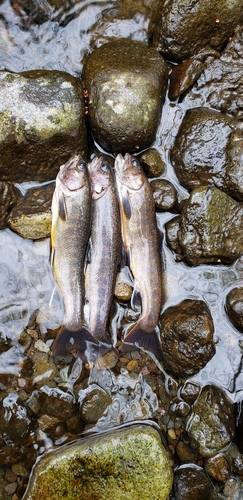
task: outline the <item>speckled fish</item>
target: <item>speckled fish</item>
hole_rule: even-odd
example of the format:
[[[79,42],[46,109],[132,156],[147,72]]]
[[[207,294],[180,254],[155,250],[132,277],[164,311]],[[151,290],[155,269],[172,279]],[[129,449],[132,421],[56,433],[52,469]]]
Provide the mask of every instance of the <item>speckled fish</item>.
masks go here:
[[[93,341],[85,323],[83,314],[84,298],[84,266],[87,246],[90,234],[91,212],[91,195],[89,179],[86,163],[79,155],[74,155],[66,164],[61,166],[56,179],[56,186],[53,197],[52,206],[52,223],[51,240],[53,255],[53,264],[54,276],[64,302],[64,314],[63,325],[52,346],[53,355],[65,355],[73,349],[84,351],[86,347],[86,341]]]
[[[121,237],[120,216],[113,171],[112,167],[105,157],[95,157],[89,165],[92,197],[92,215],[91,248],[90,263],[88,267],[88,294],[90,310],[90,322],[89,326],[91,334],[99,341],[106,343],[110,343],[109,337],[107,333],[107,323],[113,297],[118,265],[120,259],[121,249]]]
[[[159,238],[156,220],[155,207],[151,188],[146,176],[136,158],[127,153],[124,158],[121,154],[117,155],[115,162],[116,183],[118,191],[121,219],[123,244],[128,258],[128,262],[134,278],[134,291],[140,295],[142,312],[139,320],[124,339],[124,350],[128,350],[128,345],[141,348],[152,353],[159,359],[163,359],[162,349],[160,344],[158,324],[162,303],[162,267],[159,248]]]

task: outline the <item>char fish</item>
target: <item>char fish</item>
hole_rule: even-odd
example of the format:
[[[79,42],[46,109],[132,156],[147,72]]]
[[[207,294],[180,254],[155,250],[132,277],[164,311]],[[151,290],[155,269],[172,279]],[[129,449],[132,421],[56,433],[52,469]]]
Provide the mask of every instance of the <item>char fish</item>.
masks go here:
[[[159,248],[159,237],[156,219],[155,207],[151,188],[146,176],[136,158],[127,153],[124,158],[121,154],[117,155],[115,162],[116,185],[118,190],[121,220],[123,245],[128,258],[128,262],[134,278],[134,296],[139,295],[141,299],[141,315],[138,321],[125,338],[123,350],[131,350],[132,346],[141,348],[151,352],[159,359],[163,359],[162,349],[160,344],[158,323],[162,305],[162,266]]]
[[[90,322],[89,326],[91,334],[99,341],[110,344],[109,337],[107,333],[107,326],[108,318],[113,298],[118,265],[121,253],[121,234],[120,215],[112,166],[104,156],[99,157],[95,157],[89,165],[92,197],[92,214],[91,247],[90,263],[88,266],[88,294],[90,310]]]
[[[84,266],[87,246],[90,234],[91,214],[91,195],[88,171],[85,161],[78,155],[74,155],[66,164],[61,166],[56,179],[56,186],[53,197],[52,206],[52,229],[51,233],[52,257],[54,276],[62,297],[64,305],[64,314],[63,325],[52,346],[53,355],[65,355],[72,349],[84,351],[86,347],[86,341],[95,342],[85,324],[83,313],[84,299]]]

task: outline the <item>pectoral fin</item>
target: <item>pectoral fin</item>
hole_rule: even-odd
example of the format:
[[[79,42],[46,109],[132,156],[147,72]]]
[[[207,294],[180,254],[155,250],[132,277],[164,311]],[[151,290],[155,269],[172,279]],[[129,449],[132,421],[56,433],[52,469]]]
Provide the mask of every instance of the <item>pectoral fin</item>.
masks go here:
[[[131,218],[132,211],[130,202],[129,197],[127,190],[123,189],[122,192],[122,208],[126,218],[129,219]]]
[[[63,195],[63,193],[62,192],[59,196],[58,201],[58,211],[60,219],[64,221],[64,223],[67,219],[67,213],[66,208],[65,199]]]

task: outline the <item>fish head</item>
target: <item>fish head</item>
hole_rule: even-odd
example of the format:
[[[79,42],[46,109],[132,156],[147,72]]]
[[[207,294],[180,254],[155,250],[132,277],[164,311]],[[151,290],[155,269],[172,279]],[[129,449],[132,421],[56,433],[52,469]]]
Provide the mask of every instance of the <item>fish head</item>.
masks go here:
[[[95,157],[92,161],[88,166],[89,173],[90,175],[91,189],[93,199],[97,199],[103,196],[106,191],[113,181],[113,169],[111,164],[109,160],[104,156]]]
[[[86,163],[83,158],[79,155],[73,155],[68,161],[68,162],[61,166],[56,180],[57,186],[58,184],[66,195],[71,194],[72,192],[80,190],[81,188],[89,182],[88,177],[88,172]]]
[[[136,191],[140,189],[143,185],[146,179],[145,174],[139,162],[135,157],[128,153],[126,153],[124,157],[120,154],[117,155],[115,162],[115,168],[116,176],[121,183],[125,185],[129,190]]]

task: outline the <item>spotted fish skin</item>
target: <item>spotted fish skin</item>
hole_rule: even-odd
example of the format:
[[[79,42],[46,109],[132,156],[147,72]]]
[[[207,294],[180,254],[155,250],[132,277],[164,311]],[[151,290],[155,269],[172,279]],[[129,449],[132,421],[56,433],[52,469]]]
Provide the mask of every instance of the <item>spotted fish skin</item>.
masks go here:
[[[121,250],[121,232],[120,215],[112,164],[103,156],[94,158],[88,167],[90,176],[92,199],[92,218],[91,241],[91,259],[88,269],[88,294],[90,310],[90,332],[99,342],[110,343],[109,337],[107,333],[107,327],[108,319],[113,299],[118,264],[120,260]]]
[[[141,166],[136,158],[127,153],[124,157],[118,153],[115,162],[115,170],[121,218],[123,244],[134,279],[134,289],[141,296],[142,312],[137,324],[129,332],[124,341],[123,350],[130,350],[135,347],[139,347],[154,354],[159,359],[163,359],[158,326],[162,303],[162,266],[159,248],[159,237],[156,219],[155,206],[152,191],[148,180]]]
[[[84,351],[86,346],[86,341],[93,341],[85,323],[83,313],[85,289],[84,284],[84,268],[87,246],[90,234],[91,220],[91,192],[88,172],[86,162],[78,155],[74,155],[66,164],[61,166],[56,179],[56,185],[52,202],[52,220],[51,241],[53,256],[52,260],[54,276],[64,302],[64,312],[63,325],[52,346],[53,355],[65,355],[73,349]]]

